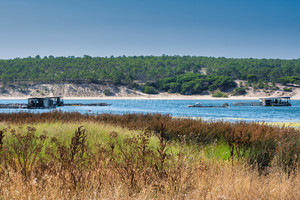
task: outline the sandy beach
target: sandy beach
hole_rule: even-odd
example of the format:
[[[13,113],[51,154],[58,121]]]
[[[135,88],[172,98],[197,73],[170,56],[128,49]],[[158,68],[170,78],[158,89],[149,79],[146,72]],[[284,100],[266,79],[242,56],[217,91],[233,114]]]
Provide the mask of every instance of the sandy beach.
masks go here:
[[[174,100],[257,100],[262,97],[281,97],[286,96],[291,97],[292,100],[300,100],[300,87],[294,86],[292,92],[288,92],[284,91],[285,86],[277,83],[278,90],[270,90],[268,91],[260,89],[261,90],[254,90],[251,86],[247,90],[247,94],[239,96],[233,96],[231,91],[227,91],[228,98],[220,98],[212,97],[211,92],[204,95],[182,95],[178,93],[174,93],[162,92],[158,94],[154,94],[150,95],[137,90],[134,90],[125,86],[116,86],[111,84],[106,85],[100,84],[35,84],[33,85],[28,85],[27,89],[18,85],[11,86],[6,88],[6,92],[0,94],[0,99],[26,99],[32,97],[40,97],[59,96],[65,99],[83,99],[102,100],[106,99],[110,100],[125,99],[131,100],[146,99],[161,100],[159,99]],[[111,95],[106,95],[104,91],[110,91]]]
[[[92,100],[145,100],[149,99],[156,100],[258,100],[258,99],[263,97],[267,97],[267,96],[230,96],[227,98],[216,98],[209,95],[182,95],[178,94],[160,93],[161,94],[151,95],[144,94],[142,95],[140,94],[135,96],[129,95],[131,96],[103,96],[95,97],[87,96],[85,97],[67,96],[62,97],[66,100],[87,100],[85,99]],[[2,97],[0,95],[0,100],[7,100],[26,99],[31,97],[33,96],[24,96],[18,97],[14,96],[10,97],[8,96]],[[291,96],[291,100],[300,100],[300,95],[298,94],[292,97]],[[269,96],[268,97],[272,97],[273,96]]]

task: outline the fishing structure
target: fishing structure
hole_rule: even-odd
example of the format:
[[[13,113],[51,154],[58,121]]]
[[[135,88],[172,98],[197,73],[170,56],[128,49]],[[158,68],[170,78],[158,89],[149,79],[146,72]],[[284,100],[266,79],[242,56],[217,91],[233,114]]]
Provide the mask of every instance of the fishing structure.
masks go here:
[[[16,103],[12,104],[0,104],[0,108],[13,109],[47,109],[60,107],[65,106],[109,106],[112,104],[102,103],[92,103],[88,104],[78,103],[71,103],[65,104],[62,97],[46,97],[42,98],[28,98],[28,103],[26,104],[20,104]]]
[[[291,106],[290,99],[290,97],[266,97],[264,98],[259,98],[259,102],[235,102],[230,105],[234,106]],[[229,107],[229,103],[225,103],[221,105],[201,105],[203,104],[196,102],[198,103],[196,103],[192,105],[188,105],[187,107],[206,108],[215,108],[220,107],[225,108]]]
[[[291,106],[290,99],[290,97],[266,97],[264,98],[259,98],[259,102],[240,102],[232,103],[233,106]]]
[[[201,105],[203,104],[196,102],[198,103],[196,103],[192,105],[188,105],[187,107],[196,107],[200,108],[198,107],[203,108],[212,108],[221,107],[225,108],[229,107],[229,104],[225,103],[220,106],[212,105]]]

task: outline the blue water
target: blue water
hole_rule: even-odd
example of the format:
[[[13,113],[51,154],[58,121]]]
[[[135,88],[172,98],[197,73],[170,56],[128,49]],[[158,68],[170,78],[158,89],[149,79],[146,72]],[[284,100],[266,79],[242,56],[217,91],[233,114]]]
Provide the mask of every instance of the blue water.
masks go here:
[[[300,100],[291,100],[292,106],[290,107],[273,107],[251,106],[231,106],[227,108],[188,108],[187,105],[199,102],[204,105],[221,105],[224,103],[230,104],[234,102],[253,102],[253,100],[179,100],[63,100],[67,103],[106,103],[113,104],[110,106],[99,107],[81,106],[72,106],[56,108],[59,110],[70,112],[90,113],[91,114],[110,113],[114,114],[137,113],[154,113],[169,114],[175,117],[199,117],[205,119],[219,120],[219,119],[231,121],[237,120],[254,121],[277,122],[300,122]],[[46,109],[29,110],[25,109],[0,109],[0,112],[44,112],[48,112],[52,110]],[[0,103],[27,103],[27,100],[0,100]]]

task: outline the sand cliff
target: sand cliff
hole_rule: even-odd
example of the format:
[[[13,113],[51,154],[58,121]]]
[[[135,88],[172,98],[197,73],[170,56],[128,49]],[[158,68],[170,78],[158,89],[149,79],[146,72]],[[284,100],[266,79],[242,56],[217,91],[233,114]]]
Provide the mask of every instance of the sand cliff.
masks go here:
[[[0,85],[0,98],[8,99],[11,98],[45,97],[48,96],[62,96],[65,98],[75,98],[108,99],[115,99],[119,98],[134,99],[149,99],[147,98],[156,99],[220,99],[211,97],[211,94],[205,95],[184,95],[176,94],[162,93],[155,95],[150,95],[128,88],[124,86],[117,86],[110,84],[20,84],[16,85],[11,84],[7,85]],[[249,87],[246,95],[238,96],[231,96],[229,92],[229,99],[257,99],[258,97],[277,96],[289,96],[293,99],[300,99],[300,88],[295,86],[293,87],[291,92],[284,91],[285,86],[281,85],[277,85],[278,89],[271,91],[266,91],[262,89],[258,90],[254,90],[253,88]]]

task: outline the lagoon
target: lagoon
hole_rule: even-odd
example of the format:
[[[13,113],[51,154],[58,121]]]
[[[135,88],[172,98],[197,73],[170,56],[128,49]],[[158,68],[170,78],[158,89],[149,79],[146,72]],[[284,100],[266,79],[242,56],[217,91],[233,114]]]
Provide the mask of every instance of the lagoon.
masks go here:
[[[175,117],[186,117],[201,118],[207,120],[224,120],[229,121],[242,120],[246,121],[285,122],[300,122],[300,100],[291,100],[292,106],[290,107],[273,107],[251,106],[231,106],[227,108],[188,108],[187,105],[198,102],[204,105],[221,105],[226,102],[230,105],[235,102],[252,102],[255,100],[154,100],[150,99],[148,100],[63,100],[67,103],[106,103],[113,104],[110,106],[99,107],[89,106],[69,106],[52,109],[39,109],[35,110],[21,109],[0,109],[0,112],[4,113],[15,112],[47,112],[55,110],[59,110],[67,112],[79,112],[83,114],[89,113],[90,114],[95,114],[108,113],[115,114],[138,113],[155,113],[168,114]],[[0,103],[27,103],[27,100],[22,99],[18,100],[0,100]]]

